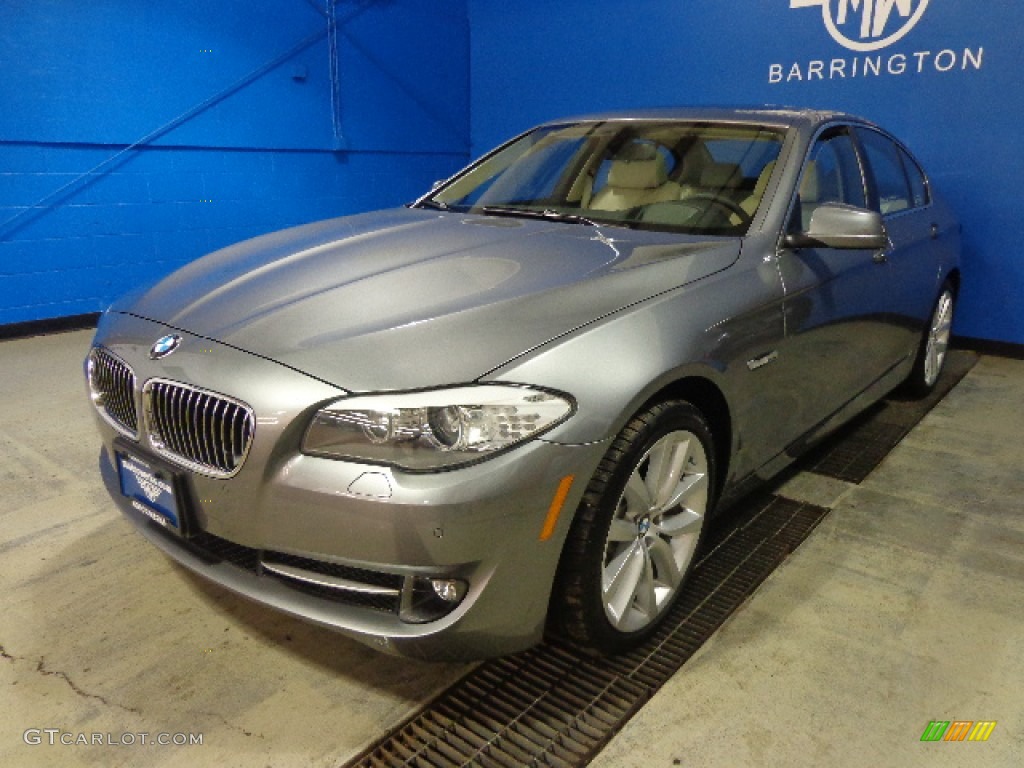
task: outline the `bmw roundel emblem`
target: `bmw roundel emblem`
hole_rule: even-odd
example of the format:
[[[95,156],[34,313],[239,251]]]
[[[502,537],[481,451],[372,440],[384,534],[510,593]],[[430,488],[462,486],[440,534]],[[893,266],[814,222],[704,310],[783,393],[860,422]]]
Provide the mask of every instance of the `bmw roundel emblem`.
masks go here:
[[[174,334],[164,336],[156,341],[150,350],[149,355],[150,359],[157,360],[166,357],[175,351],[180,345],[182,340],[181,336]]]

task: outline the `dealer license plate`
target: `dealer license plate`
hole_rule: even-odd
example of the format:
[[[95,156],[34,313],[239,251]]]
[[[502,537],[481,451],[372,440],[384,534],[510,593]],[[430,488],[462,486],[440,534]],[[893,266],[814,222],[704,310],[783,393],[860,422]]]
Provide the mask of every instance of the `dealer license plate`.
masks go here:
[[[180,535],[184,535],[183,515],[176,490],[173,475],[152,465],[148,462],[135,456],[118,452],[117,461],[122,493],[130,499],[133,507],[156,523],[169,530]]]

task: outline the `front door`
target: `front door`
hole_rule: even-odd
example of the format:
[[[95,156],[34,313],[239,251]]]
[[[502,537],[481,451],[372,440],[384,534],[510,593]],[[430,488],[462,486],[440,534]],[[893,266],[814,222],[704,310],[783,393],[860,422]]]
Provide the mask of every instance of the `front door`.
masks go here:
[[[885,253],[872,250],[852,250],[821,247],[783,248],[777,256],[785,290],[786,355],[780,356],[794,393],[793,419],[788,437],[791,441],[823,421],[877,381],[891,368],[902,347],[904,333],[886,308],[891,302],[887,297],[892,288],[892,268]],[[849,128],[839,127],[824,132],[815,143],[804,166],[789,231],[806,231],[813,211],[823,203],[843,203],[866,209],[868,203],[864,172]]]

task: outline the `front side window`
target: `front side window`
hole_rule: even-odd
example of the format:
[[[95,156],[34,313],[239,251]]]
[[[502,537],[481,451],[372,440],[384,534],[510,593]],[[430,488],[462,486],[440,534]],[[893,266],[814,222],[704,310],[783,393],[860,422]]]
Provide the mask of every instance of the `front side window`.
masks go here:
[[[762,126],[655,120],[615,120],[542,127],[523,136],[492,154],[422,201],[421,206],[489,215],[515,215],[586,221],[593,223],[700,234],[738,235],[747,232],[783,143],[784,133],[779,129]]]
[[[863,208],[867,205],[864,181],[858,156],[851,136],[844,129],[822,135],[814,144],[804,168],[798,193],[799,220],[803,231],[808,228],[811,216],[816,208],[825,203],[841,203]]]

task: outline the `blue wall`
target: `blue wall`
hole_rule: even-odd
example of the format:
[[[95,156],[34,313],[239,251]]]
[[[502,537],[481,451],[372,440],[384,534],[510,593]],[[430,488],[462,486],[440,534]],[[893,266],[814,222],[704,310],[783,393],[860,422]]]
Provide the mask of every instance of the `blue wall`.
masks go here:
[[[620,108],[701,104],[782,104],[847,110],[873,119],[906,140],[929,169],[938,188],[957,209],[964,224],[966,246],[963,290],[956,330],[959,335],[1024,344],[1024,260],[1015,223],[1024,162],[1020,136],[1024,99],[1020,80],[1024,59],[1018,31],[1024,26],[1024,5],[1016,0],[900,0],[896,4],[877,1],[870,6],[891,14],[861,38],[862,11],[870,3],[851,0],[634,0],[627,4],[616,0],[521,0],[513,4],[470,0],[472,141],[474,155],[537,122],[577,113]],[[850,49],[829,33],[826,16],[848,43],[871,50]],[[846,4],[846,24],[838,24],[842,4]],[[901,5],[912,14],[902,18]]]
[[[242,237],[320,218],[402,203],[500,141],[544,119],[605,109],[694,104],[789,104],[843,109],[872,118],[908,140],[963,218],[966,243],[965,282],[956,330],[961,335],[1024,344],[1024,262],[1012,223],[1022,166],[1018,125],[1024,102],[1017,74],[1024,70],[1024,48],[1015,41],[1024,19],[1024,4],[1008,0],[979,3],[962,0],[752,0],[730,4],[717,0],[520,0],[515,3],[475,0],[169,0],[159,3],[128,0],[5,0],[0,9],[0,324],[98,311],[123,290]],[[865,39],[859,35],[866,6],[891,11]],[[845,1],[848,19],[830,34]]]
[[[450,0],[441,6],[427,0],[171,0],[157,3],[131,0],[7,0],[0,5],[0,265],[0,324],[95,312],[136,283],[151,280],[211,250],[249,236],[307,221],[404,203],[466,162],[469,143],[467,16],[465,0]]]

